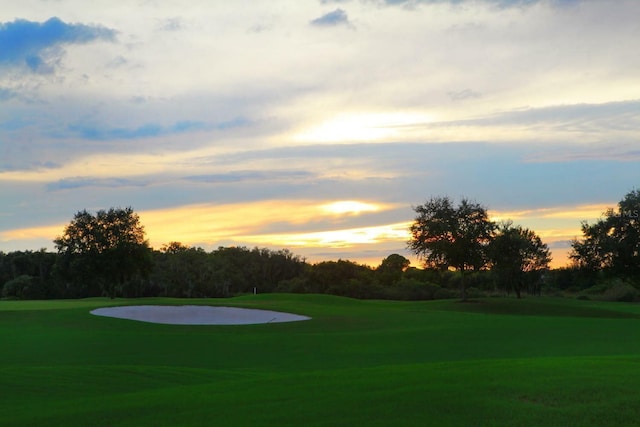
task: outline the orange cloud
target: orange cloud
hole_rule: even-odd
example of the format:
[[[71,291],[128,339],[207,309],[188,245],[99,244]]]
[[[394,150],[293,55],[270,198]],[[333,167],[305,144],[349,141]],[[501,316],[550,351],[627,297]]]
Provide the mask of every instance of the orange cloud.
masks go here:
[[[61,223],[60,225],[56,225],[37,227],[8,230],[0,232],[0,241],[7,242],[17,240],[24,240],[45,239],[52,240],[63,233],[65,225]]]
[[[410,223],[406,222],[401,223],[374,226],[306,233],[267,234],[261,235],[243,236],[242,239],[251,243],[264,244],[274,244],[282,246],[290,246],[341,248],[363,245],[377,244],[390,241],[400,241],[405,242],[410,238],[408,230]]]
[[[185,244],[210,243],[227,240],[257,244],[281,245],[286,243],[297,246],[296,242],[311,241],[332,240],[331,231],[312,233],[262,233],[276,224],[287,224],[291,226],[301,226],[312,222],[331,221],[340,216],[351,216],[393,208],[395,205],[355,201],[337,201],[319,204],[315,201],[302,201],[278,200],[220,205],[206,204],[192,205],[175,208],[150,211],[140,213],[141,220],[153,245],[175,241],[179,241]],[[357,240],[363,238],[356,233],[350,237]],[[330,233],[320,237],[316,237],[323,233]],[[342,240],[336,236],[334,240]]]

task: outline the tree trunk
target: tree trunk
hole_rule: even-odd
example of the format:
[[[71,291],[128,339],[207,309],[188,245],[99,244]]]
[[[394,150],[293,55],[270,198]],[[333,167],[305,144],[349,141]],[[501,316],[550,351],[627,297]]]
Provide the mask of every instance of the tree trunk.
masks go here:
[[[467,301],[466,289],[465,278],[465,271],[464,266],[461,271],[461,300],[464,301],[462,302]]]

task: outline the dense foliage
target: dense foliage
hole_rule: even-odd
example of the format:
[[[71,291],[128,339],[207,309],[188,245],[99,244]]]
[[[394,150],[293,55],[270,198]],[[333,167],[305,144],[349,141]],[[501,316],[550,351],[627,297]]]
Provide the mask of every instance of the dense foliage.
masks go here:
[[[616,210],[609,208],[595,224],[582,223],[583,240],[574,240],[572,244],[573,251],[571,256],[581,268],[593,271],[605,271],[619,276],[634,277],[640,275],[640,190],[635,190],[630,192],[619,202]]]
[[[488,249],[489,258],[498,283],[501,288],[515,291],[519,299],[523,288],[532,289],[535,293],[539,293],[540,277],[548,268],[551,258],[549,249],[533,231],[519,226],[514,226],[508,221],[499,226],[497,234],[493,236]]]
[[[426,267],[444,270],[454,268],[461,273],[460,291],[463,301],[467,298],[465,275],[467,271],[480,271],[485,268],[492,268],[496,273],[498,284],[505,290],[513,289],[519,298],[525,279],[529,279],[534,288],[538,286],[541,272],[547,270],[551,259],[548,248],[533,231],[519,227],[513,227],[511,222],[506,222],[500,227],[488,218],[487,210],[481,205],[463,198],[456,208],[449,197],[433,197],[424,204],[414,208],[417,215],[410,228],[411,236],[408,247],[423,260]]]
[[[93,296],[99,293],[112,297],[129,294],[132,287],[141,285],[152,269],[151,250],[144,236],[144,228],[140,223],[139,217],[131,208],[119,209],[112,208],[107,211],[101,209],[94,215],[84,210],[77,213],[62,235],[54,240],[57,249],[60,256],[57,263],[58,271],[66,286],[79,296]]]
[[[138,216],[131,208],[103,210],[94,215],[86,211],[78,212],[59,238],[55,239],[57,254],[43,250],[0,253],[0,297],[8,299],[34,299],[79,298],[96,296],[125,297],[159,296],[176,297],[224,297],[242,294],[279,292],[331,294],[359,298],[414,300],[451,298],[463,291],[462,298],[510,294],[571,294],[587,299],[603,299],[615,301],[640,301],[640,191],[630,191],[615,210],[611,209],[594,225],[583,224],[584,239],[572,242],[574,265],[549,271],[549,249],[534,232],[508,222],[499,225],[489,222],[483,207],[464,199],[456,208],[449,198],[435,198],[415,209],[418,215],[410,230],[415,239],[408,244],[425,262],[424,268],[410,267],[409,260],[398,254],[389,254],[376,268],[346,260],[326,261],[313,264],[286,249],[274,250],[265,248],[221,247],[211,251],[172,242],[157,250],[150,249]]]

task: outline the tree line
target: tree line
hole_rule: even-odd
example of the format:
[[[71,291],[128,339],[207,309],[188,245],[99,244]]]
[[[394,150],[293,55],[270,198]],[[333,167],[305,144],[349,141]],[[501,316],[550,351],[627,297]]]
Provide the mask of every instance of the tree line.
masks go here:
[[[346,260],[326,261],[312,264],[287,249],[273,250],[265,248],[222,247],[209,251],[172,241],[158,250],[150,248],[138,215],[130,208],[113,208],[92,213],[85,210],[78,212],[55,241],[56,252],[32,251],[0,252],[0,287],[4,298],[38,299],[104,296],[113,297],[222,297],[255,292],[327,293],[358,298],[404,299],[467,298],[485,295],[554,292],[605,293],[616,287],[615,299],[632,300],[640,297],[636,288],[640,271],[640,191],[634,190],[626,195],[616,209],[608,209],[595,224],[582,223],[583,238],[572,242],[572,266],[549,271],[550,251],[535,232],[507,221],[497,223],[489,220],[486,207],[464,198],[457,205],[448,197],[434,197],[413,208],[416,215],[409,229],[411,237],[406,246],[423,262],[422,268],[411,267],[408,259],[398,254],[390,254],[376,268]]]

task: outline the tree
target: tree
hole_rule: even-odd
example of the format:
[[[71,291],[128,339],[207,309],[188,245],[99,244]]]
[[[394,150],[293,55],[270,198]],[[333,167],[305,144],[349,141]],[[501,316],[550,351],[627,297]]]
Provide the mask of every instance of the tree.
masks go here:
[[[573,240],[571,257],[579,267],[592,271],[605,270],[617,275],[628,276],[637,276],[640,272],[640,190],[633,190],[625,195],[624,199],[619,202],[617,210],[609,209],[603,213],[603,217],[594,224],[583,222],[581,227],[583,235],[583,240]]]
[[[384,286],[389,286],[398,283],[402,277],[402,273],[410,266],[410,260],[398,254],[392,254],[382,260],[381,264],[377,267],[376,272],[379,277],[380,283]]]
[[[516,292],[517,297],[521,298],[521,292],[528,278],[535,291],[540,279],[541,272],[548,269],[551,259],[549,249],[535,232],[520,226],[514,226],[510,220],[501,224],[489,247],[489,252],[492,265],[492,271],[496,274],[500,286],[508,291],[512,289]]]
[[[452,200],[447,197],[437,197],[429,199],[425,204],[415,207],[414,211],[418,214],[410,228],[412,237],[407,246],[420,258],[424,261],[426,267],[444,270],[451,268],[458,270],[462,274],[461,287],[461,299],[466,301],[466,290],[464,280],[465,273],[469,270],[479,270],[487,264],[486,248],[491,239],[495,226],[493,222],[489,221],[486,209],[480,205],[463,198],[457,207],[454,207]]]
[[[211,260],[211,256],[201,248],[192,248],[177,242],[172,242],[161,248],[160,252],[155,252],[155,265],[153,277],[155,284],[161,288],[164,296],[193,298],[194,297],[209,297],[222,296],[215,286],[213,266]]]
[[[84,210],[77,213],[69,225],[65,227],[63,235],[53,240],[61,258],[60,272],[76,286],[81,281],[87,281],[88,285],[80,284],[81,288],[80,294],[94,295],[99,292],[112,298],[119,294],[127,293],[126,284],[131,285],[134,280],[140,280],[148,275],[152,266],[151,251],[145,238],[144,228],[140,223],[139,217],[131,207],[97,211],[95,216]]]

